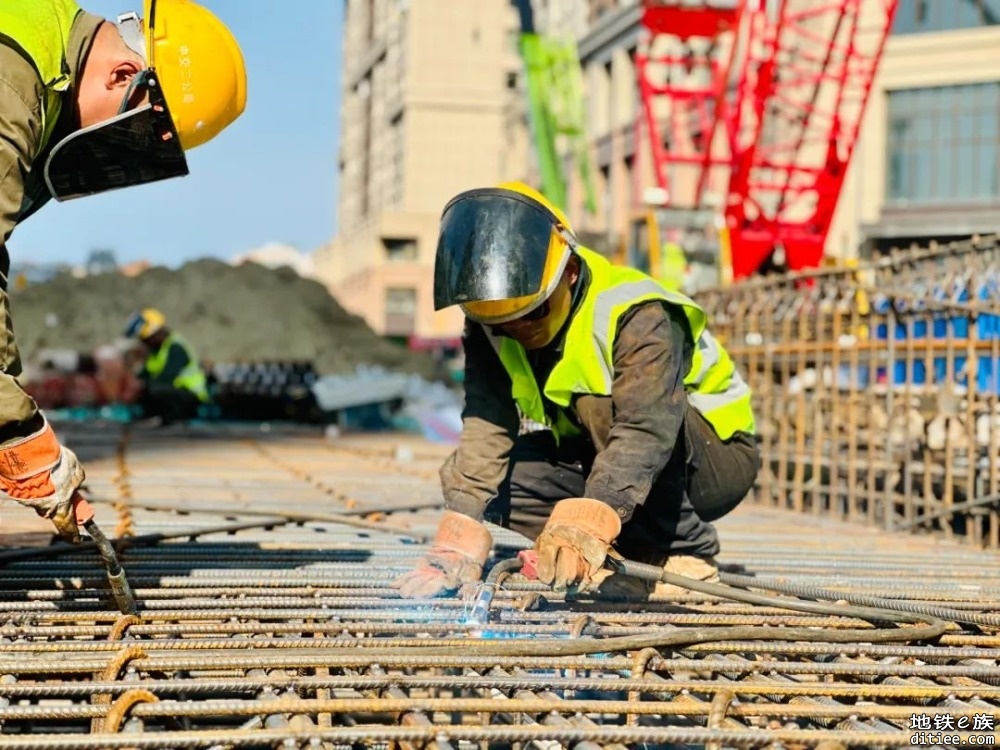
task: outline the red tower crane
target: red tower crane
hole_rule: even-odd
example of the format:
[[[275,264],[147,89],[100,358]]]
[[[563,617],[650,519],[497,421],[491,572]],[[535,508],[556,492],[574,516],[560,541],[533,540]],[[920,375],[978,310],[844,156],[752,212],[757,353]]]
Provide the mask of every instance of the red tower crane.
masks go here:
[[[643,111],[639,122],[646,127],[659,198],[663,208],[721,212],[728,235],[728,254],[734,279],[756,273],[767,261],[781,259],[792,270],[816,266],[820,261],[898,0],[644,0],[642,11],[643,41],[635,59]]]

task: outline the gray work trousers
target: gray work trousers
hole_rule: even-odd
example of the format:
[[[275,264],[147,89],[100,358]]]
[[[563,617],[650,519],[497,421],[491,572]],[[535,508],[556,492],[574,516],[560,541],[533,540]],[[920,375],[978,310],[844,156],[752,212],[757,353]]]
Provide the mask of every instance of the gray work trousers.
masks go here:
[[[643,504],[636,507],[631,519],[625,523],[615,546],[624,557],[645,562],[660,562],[670,555],[712,556],[719,552],[718,534],[710,522],[729,514],[746,496],[760,471],[760,454],[753,436],[739,432],[727,441],[721,441],[708,422],[695,410],[688,407],[675,451]],[[551,433],[544,430],[519,436],[512,452],[508,475],[496,498],[487,509],[485,519],[535,539],[541,531],[555,503],[562,499],[585,496],[586,479],[595,455],[590,441],[565,441],[558,448]]]

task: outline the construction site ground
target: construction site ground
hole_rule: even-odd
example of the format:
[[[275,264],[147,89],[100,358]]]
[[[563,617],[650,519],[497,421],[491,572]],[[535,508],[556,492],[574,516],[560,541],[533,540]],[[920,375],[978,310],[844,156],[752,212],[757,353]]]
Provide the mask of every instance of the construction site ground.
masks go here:
[[[502,580],[487,627],[466,624],[464,600],[401,601],[389,583],[421,554],[434,530],[442,503],[436,470],[451,448],[402,434],[325,436],[318,430],[252,426],[186,426],[147,430],[117,426],[67,425],[58,429],[88,467],[87,486],[106,534],[133,540],[119,552],[139,604],[138,617],[117,612],[94,549],[49,545],[48,524],[9,502],[3,507],[0,560],[0,746],[7,748],[146,748],[575,747],[825,747],[994,745],[1000,693],[1000,556],[958,544],[745,504],[718,523],[728,581],[770,587],[809,585],[837,591],[839,613],[796,611],[786,592],[787,609],[693,592],[634,604],[565,597],[515,573]],[[848,603],[879,606],[910,601],[911,615],[858,617]],[[495,560],[531,544],[510,532],[495,528]]]

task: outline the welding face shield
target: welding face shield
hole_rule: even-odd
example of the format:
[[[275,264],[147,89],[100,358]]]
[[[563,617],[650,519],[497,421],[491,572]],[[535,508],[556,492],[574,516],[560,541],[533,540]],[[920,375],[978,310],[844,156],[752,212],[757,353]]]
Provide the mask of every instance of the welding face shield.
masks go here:
[[[448,203],[443,212],[435,261],[434,290],[435,311],[459,304],[469,319],[488,325],[499,325],[527,315],[544,303],[559,283],[570,255],[571,237],[547,208],[527,195],[503,187],[465,191]]]
[[[189,171],[186,158],[157,75],[153,69],[145,69],[134,77],[124,96],[119,114],[108,120],[72,133],[53,148],[45,165],[43,177],[52,196],[60,201],[186,175]],[[136,98],[146,100],[144,104],[129,109],[129,103]]]

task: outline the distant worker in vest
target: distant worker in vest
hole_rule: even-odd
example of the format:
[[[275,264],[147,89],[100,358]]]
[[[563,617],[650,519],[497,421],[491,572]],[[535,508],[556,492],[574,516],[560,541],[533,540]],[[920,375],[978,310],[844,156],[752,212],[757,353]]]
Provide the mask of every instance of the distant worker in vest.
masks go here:
[[[617,266],[579,244],[564,213],[533,189],[519,182],[461,193],[444,208],[435,265],[435,310],[460,305],[465,315],[465,401],[461,442],[440,470],[446,508],[427,556],[394,583],[404,597],[424,598],[452,591],[479,580],[494,541],[485,521],[513,529],[534,540],[540,580],[555,590],[640,600],[679,593],[678,589],[613,573],[604,565],[609,555],[619,555],[701,581],[718,581],[719,538],[711,522],[731,512],[750,491],[760,467],[749,389],[722,346],[710,334],[705,312],[689,298],[668,290],[638,270]],[[521,424],[535,424],[548,429],[522,430]]]
[[[126,325],[125,336],[139,340],[148,354],[138,374],[143,388],[136,402],[142,407],[144,418],[157,418],[163,426],[196,417],[200,405],[209,401],[207,380],[194,351],[183,338],[169,329],[164,314],[153,308],[146,308],[132,315]]]
[[[128,12],[112,22],[84,11],[72,0],[4,0],[0,5],[0,225],[3,243],[0,254],[0,495],[16,500],[52,520],[60,536],[72,542],[80,539],[73,505],[85,474],[74,453],[61,445],[44,416],[14,380],[21,371],[20,357],[14,338],[6,286],[10,262],[7,243],[15,227],[52,198],[61,201],[188,174],[186,152],[216,136],[244,111],[246,98],[246,72],[240,49],[228,29],[209,11],[189,0],[145,0],[143,16]],[[140,201],[121,203],[122,221],[135,227],[137,241],[165,218],[160,211]]]

